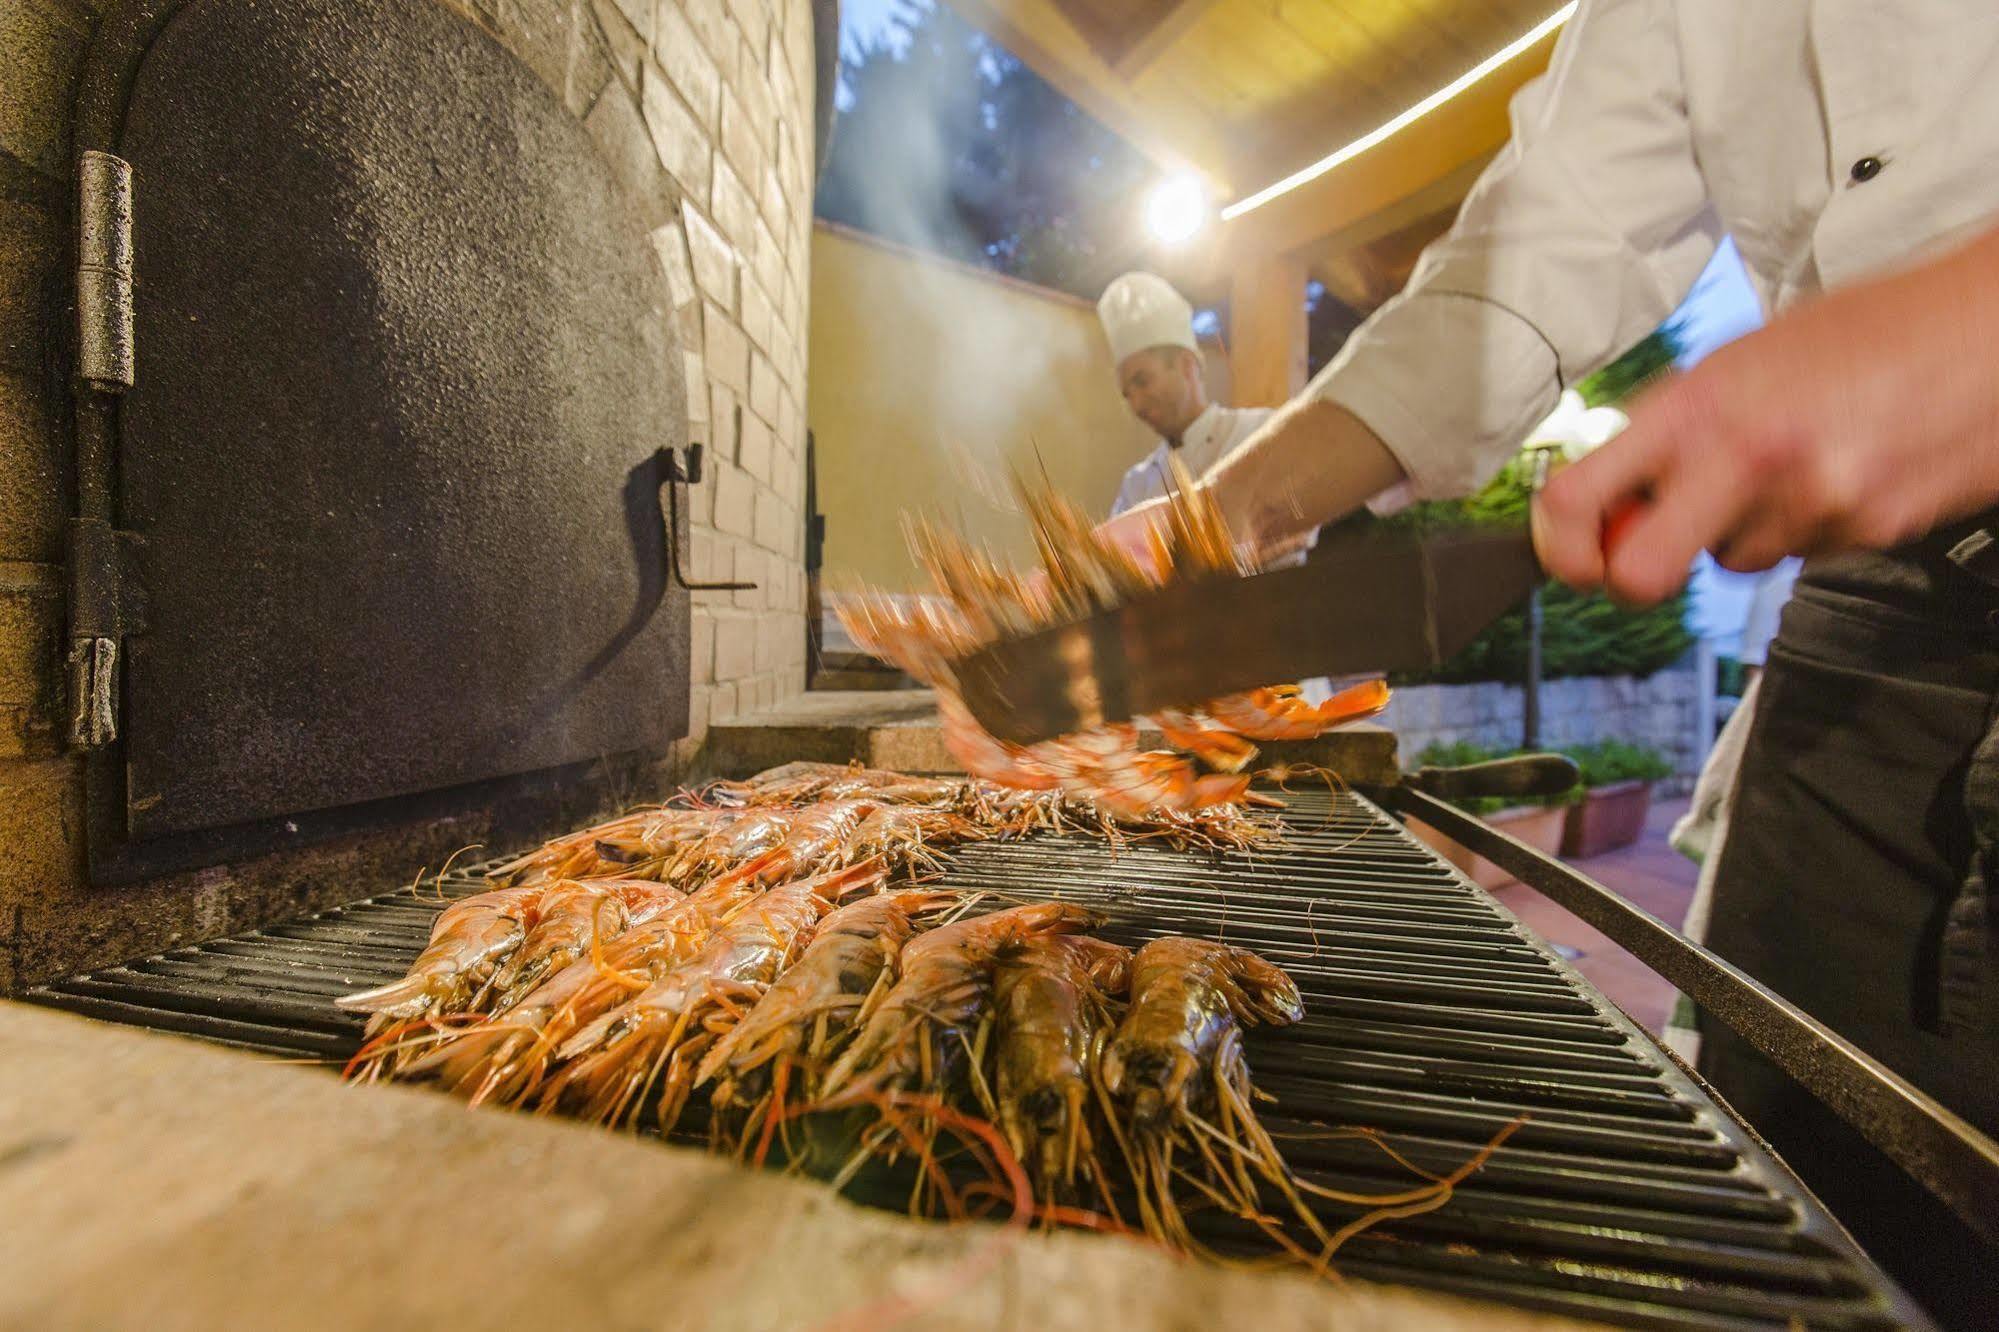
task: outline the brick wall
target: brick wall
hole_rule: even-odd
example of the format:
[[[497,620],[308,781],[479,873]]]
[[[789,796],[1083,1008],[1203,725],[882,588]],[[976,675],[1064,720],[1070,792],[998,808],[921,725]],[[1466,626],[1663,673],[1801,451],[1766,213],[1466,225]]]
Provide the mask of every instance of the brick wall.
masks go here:
[[[641,199],[664,201],[653,237],[675,298],[686,365],[693,437],[708,444],[709,479],[694,496],[689,573],[696,580],[755,581],[756,591],[695,594],[693,629],[693,725],[698,735],[709,719],[763,707],[804,688],[803,522],[806,344],[812,194],[812,32],[809,0],[470,0],[503,37],[567,97]]]
[[[805,355],[812,176],[813,49],[810,0],[462,0],[460,8],[487,26],[552,88],[591,133],[644,215],[677,306],[694,439],[709,445],[710,480],[693,495],[691,577],[756,581],[755,592],[696,594],[693,630],[693,736],[662,764],[618,774],[624,795],[670,779],[692,759],[709,719],[764,705],[802,689],[804,662],[802,535]],[[60,745],[61,565],[70,463],[66,390],[51,368],[69,278],[61,270],[72,188],[69,119],[84,50],[104,0],[0,0],[0,992],[60,972],[350,897],[381,865],[402,873],[490,833],[495,815],[436,821],[366,845],[357,842],[114,890],[83,887],[81,762]],[[558,816],[572,820],[590,813],[602,790]]]

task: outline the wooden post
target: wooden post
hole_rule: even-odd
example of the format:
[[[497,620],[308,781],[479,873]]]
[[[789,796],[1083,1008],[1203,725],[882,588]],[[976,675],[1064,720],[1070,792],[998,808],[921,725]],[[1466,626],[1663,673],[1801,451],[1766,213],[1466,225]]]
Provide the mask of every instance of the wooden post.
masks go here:
[[[1286,255],[1253,258],[1238,267],[1230,288],[1230,354],[1233,382],[1233,407],[1279,406],[1305,388],[1307,363],[1306,270],[1303,261]]]

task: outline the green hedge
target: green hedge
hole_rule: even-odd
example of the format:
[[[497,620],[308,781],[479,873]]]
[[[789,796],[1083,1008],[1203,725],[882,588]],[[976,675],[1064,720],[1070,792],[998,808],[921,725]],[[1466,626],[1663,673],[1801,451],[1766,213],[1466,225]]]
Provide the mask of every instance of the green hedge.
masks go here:
[[[1613,675],[1648,676],[1678,660],[1694,643],[1684,624],[1686,600],[1683,592],[1654,607],[1636,611],[1620,609],[1599,593],[1579,593],[1561,584],[1549,584],[1542,593],[1542,679],[1566,677]],[[1391,677],[1391,684],[1521,682],[1526,672],[1527,630],[1524,607],[1498,619],[1460,653],[1433,671],[1401,673]],[[1514,461],[1480,493],[1465,501],[1419,503],[1385,521],[1426,530],[1487,526],[1518,526],[1525,523],[1530,487],[1524,462]]]
[[[1626,611],[1596,593],[1582,594],[1556,583],[1543,591],[1542,679],[1597,675],[1647,676],[1677,661],[1695,641],[1684,625],[1686,601],[1684,592],[1646,611]],[[1489,526],[1519,527],[1527,521],[1532,476],[1525,458],[1516,458],[1484,489],[1467,500],[1418,503],[1385,521],[1423,530]],[[1499,619],[1463,651],[1434,671],[1391,675],[1391,683],[1523,682],[1526,673],[1527,637],[1524,608]],[[1591,406],[1616,403],[1670,369],[1678,344],[1678,328],[1668,324],[1577,386]]]
[[[1588,789],[1630,780],[1658,781],[1672,774],[1672,765],[1656,750],[1626,741],[1612,739],[1554,750],[1575,760],[1582,776],[1577,785],[1556,795],[1522,800],[1485,797],[1452,798],[1449,803],[1479,817],[1513,805],[1567,806],[1582,802]],[[1417,757],[1417,766],[1466,766],[1527,752],[1519,749],[1492,749],[1468,741],[1437,742],[1425,747]]]
[[[1594,788],[1631,780],[1658,781],[1672,775],[1673,765],[1660,753],[1650,747],[1616,739],[1609,739],[1597,743],[1568,747],[1561,751],[1577,761],[1581,774],[1581,785]]]

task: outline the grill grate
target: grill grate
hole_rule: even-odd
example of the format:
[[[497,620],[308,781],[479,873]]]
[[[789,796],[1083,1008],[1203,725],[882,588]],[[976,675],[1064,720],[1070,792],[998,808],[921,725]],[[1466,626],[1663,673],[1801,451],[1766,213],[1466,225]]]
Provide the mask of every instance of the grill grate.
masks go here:
[[[1277,1098],[1264,1119],[1299,1172],[1317,1184],[1364,1193],[1407,1187],[1410,1178],[1363,1141],[1321,1137],[1330,1126],[1367,1125],[1387,1132],[1411,1161],[1442,1174],[1520,1114],[1531,1118],[1444,1209],[1363,1232],[1341,1250],[1341,1269],[1358,1277],[1405,1283],[1645,1328],[1890,1327],[1927,1324],[1801,1188],[1634,1025],[1489,897],[1447,867],[1363,798],[1294,797],[1285,847],[1253,855],[1191,857],[1141,845],[1115,855],[1099,842],[1059,837],[976,845],[955,853],[943,882],[1025,898],[1065,898],[1115,911],[1105,935],[1133,943],[1164,932],[1220,937],[1253,948],[1290,969],[1304,992],[1309,1016],[1295,1028],[1251,1033],[1247,1048],[1258,1085]],[[31,992],[27,998],[94,1017],[174,1031],[273,1055],[343,1060],[359,1046],[360,1020],[331,1007],[333,996],[398,977],[426,938],[435,892],[459,897],[484,887],[475,871],[460,871],[416,893],[407,889],[300,920],[78,976]]]

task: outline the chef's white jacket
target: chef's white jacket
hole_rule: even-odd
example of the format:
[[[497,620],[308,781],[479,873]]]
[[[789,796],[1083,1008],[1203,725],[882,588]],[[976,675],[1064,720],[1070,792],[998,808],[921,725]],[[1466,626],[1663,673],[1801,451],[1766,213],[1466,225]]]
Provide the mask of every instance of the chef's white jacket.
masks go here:
[[[1372,316],[1307,390],[1349,408],[1380,436],[1409,474],[1418,498],[1468,494],[1492,474],[1570,385],[1652,331],[1679,305],[1724,234],[1732,234],[1767,311],[1950,247],[1992,225],[1999,210],[1999,5],[1989,0],[1585,0],[1558,42],[1549,71],[1513,98],[1513,137],[1474,187],[1451,231],[1425,252],[1405,290]]]
[[[1269,408],[1229,408],[1210,403],[1184,431],[1178,452],[1181,463],[1196,480],[1250,437],[1274,413]],[[1127,470],[1111,510],[1112,517],[1141,503],[1168,493],[1171,488],[1171,470],[1167,460],[1171,449],[1163,440],[1144,459]]]

